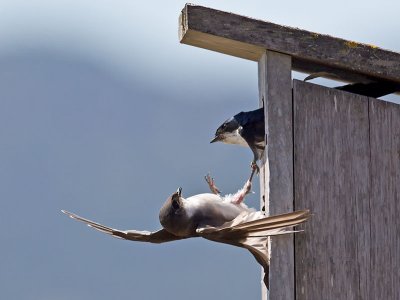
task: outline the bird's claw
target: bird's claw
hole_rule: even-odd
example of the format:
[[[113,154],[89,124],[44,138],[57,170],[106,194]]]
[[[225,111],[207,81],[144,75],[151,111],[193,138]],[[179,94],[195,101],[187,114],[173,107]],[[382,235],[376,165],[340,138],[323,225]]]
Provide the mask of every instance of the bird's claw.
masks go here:
[[[257,175],[258,173],[259,175],[260,169],[255,161],[252,161],[251,164],[251,169],[252,169],[254,173],[255,171]]]
[[[220,194],[220,190],[216,187],[215,183],[214,178],[211,177],[210,174],[207,174],[205,177],[205,179],[212,193],[215,193],[213,194],[219,195]]]

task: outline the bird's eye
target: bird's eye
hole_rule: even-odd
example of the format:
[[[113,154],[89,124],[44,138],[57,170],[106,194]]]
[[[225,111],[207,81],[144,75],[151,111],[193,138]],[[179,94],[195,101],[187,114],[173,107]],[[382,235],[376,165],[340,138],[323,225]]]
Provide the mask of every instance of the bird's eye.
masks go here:
[[[178,202],[176,201],[172,201],[172,207],[176,210],[180,208],[180,206]]]

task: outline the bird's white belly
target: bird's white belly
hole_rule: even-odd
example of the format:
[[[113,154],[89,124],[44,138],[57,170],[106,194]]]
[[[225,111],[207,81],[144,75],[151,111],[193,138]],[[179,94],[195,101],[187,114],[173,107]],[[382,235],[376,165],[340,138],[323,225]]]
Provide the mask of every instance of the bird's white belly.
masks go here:
[[[219,212],[214,216],[224,216],[224,219],[231,220],[238,216],[241,212],[246,211],[253,211],[244,204],[235,204],[217,195],[208,193],[206,194],[201,194],[197,195],[187,198],[184,202],[185,210],[189,218],[196,214],[200,211],[205,212]]]

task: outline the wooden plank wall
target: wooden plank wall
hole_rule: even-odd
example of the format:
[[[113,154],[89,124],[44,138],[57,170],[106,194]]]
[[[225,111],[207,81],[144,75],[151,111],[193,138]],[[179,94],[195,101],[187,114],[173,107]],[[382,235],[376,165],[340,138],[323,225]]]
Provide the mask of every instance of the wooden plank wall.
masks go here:
[[[298,81],[294,81],[294,139],[295,209],[310,208],[313,214],[311,221],[304,225],[305,233],[296,235],[295,242],[295,265],[296,299],[400,299],[400,254],[400,219],[396,217],[400,212],[400,106],[382,101]]]
[[[371,270],[369,283],[369,299],[400,299],[400,105],[385,102],[374,99],[370,99],[370,126],[371,148],[370,183],[371,187],[370,194],[371,219],[370,240],[371,245],[370,252],[370,260]]]

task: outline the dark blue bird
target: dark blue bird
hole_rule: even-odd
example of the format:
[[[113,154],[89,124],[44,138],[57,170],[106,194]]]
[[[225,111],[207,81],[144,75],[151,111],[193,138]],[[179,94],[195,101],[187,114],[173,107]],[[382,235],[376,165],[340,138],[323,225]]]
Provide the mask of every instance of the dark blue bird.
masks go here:
[[[215,136],[211,143],[213,143],[218,141],[229,144],[236,144],[250,147],[254,155],[252,163],[252,167],[258,169],[256,162],[261,159],[265,149],[265,131],[264,112],[264,108],[259,108],[257,110],[239,113],[227,120],[216,130]]]
[[[256,162],[262,158],[265,149],[266,141],[264,114],[264,108],[260,108],[256,110],[245,112],[241,112],[226,120],[216,131],[214,139],[210,143],[219,142],[217,141],[229,144],[235,144],[250,147],[254,155],[253,160],[251,165],[254,170],[258,170]],[[392,93],[400,91],[400,85],[396,83],[386,82],[369,82],[367,83],[355,83],[337,87],[335,89],[371,97],[380,97]],[[315,73],[306,78],[307,80],[318,77],[321,73]]]

